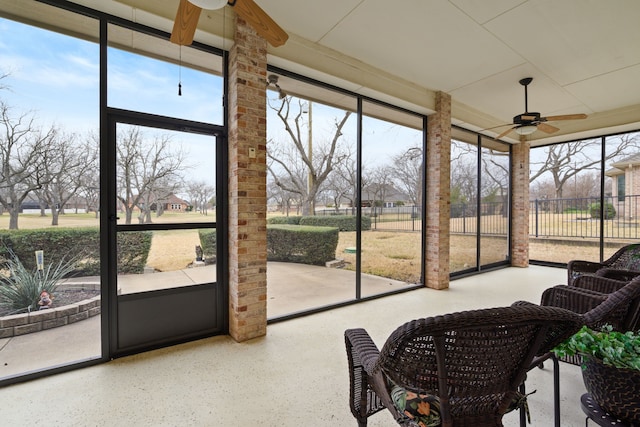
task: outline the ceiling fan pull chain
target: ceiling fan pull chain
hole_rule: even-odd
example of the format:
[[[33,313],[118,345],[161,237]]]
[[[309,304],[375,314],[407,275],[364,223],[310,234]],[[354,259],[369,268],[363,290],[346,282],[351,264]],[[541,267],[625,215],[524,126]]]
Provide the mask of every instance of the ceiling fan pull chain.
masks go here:
[[[181,51],[182,47],[180,44],[179,49],[179,75],[178,92],[178,96],[182,96],[181,74]]]

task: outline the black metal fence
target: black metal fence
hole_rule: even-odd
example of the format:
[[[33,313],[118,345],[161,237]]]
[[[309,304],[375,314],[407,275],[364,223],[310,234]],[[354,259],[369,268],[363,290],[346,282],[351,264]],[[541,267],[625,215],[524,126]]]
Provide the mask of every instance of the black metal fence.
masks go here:
[[[623,197],[605,197],[604,206],[600,207],[600,198],[538,199],[531,201],[530,210],[531,217],[530,228],[530,235],[537,237],[566,237],[599,238],[601,235],[606,238],[617,239],[634,239],[640,237],[639,224],[637,218],[638,209],[640,205],[640,196],[627,196]]]
[[[421,208],[414,206],[402,206],[398,207],[362,207],[362,215],[371,217],[371,230],[390,231],[420,231],[422,228],[422,221]],[[344,208],[340,209],[334,209],[316,210],[316,215],[355,215],[356,208]]]
[[[606,238],[613,239],[640,239],[640,223],[637,218],[640,213],[640,196],[628,196],[624,197],[608,197],[604,199],[604,207],[600,208],[600,198],[587,198],[536,199],[530,202],[530,237],[541,237],[599,238],[601,234]],[[451,204],[450,232],[460,234],[477,234],[477,213],[480,209],[480,229],[482,234],[507,235],[508,231],[507,203],[501,202],[493,203],[469,203]],[[422,227],[422,213],[420,208],[415,206],[404,206],[400,207],[362,207],[362,214],[371,217],[372,229],[383,231],[420,231]],[[317,210],[316,215],[355,215],[355,208]]]

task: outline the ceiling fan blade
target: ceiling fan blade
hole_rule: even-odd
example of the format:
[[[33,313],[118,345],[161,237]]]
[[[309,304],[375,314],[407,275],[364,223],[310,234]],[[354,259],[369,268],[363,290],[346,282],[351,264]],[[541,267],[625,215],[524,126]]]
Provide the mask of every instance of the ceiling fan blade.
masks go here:
[[[545,121],[549,121],[570,120],[583,119],[587,118],[587,114],[569,114],[565,115],[561,115],[551,116],[544,117]]]
[[[202,9],[185,0],[180,0],[180,1],[170,39],[171,42],[180,45],[190,45],[193,41],[193,39],[200,15]]]
[[[538,129],[546,133],[553,133],[558,131],[560,129],[559,128],[552,126],[546,123],[538,123],[537,126]]]
[[[277,47],[282,45],[288,40],[288,34],[262,9],[252,0],[238,0],[229,3],[233,6],[236,13],[250,24],[256,31],[260,35],[266,39],[272,46]]]
[[[505,136],[509,133],[514,129],[514,127],[510,127],[510,128],[506,130],[497,136],[496,139],[500,139]]]
[[[534,115],[529,115],[523,114],[519,117],[523,120],[532,121],[538,119],[538,116]]]

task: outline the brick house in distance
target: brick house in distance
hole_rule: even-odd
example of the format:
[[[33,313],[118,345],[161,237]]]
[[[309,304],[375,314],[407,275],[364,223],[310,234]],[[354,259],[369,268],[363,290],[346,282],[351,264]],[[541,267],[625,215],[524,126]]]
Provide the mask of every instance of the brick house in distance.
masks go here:
[[[612,179],[612,193],[611,202],[615,208],[617,217],[627,220],[634,220],[638,218],[640,205],[637,195],[640,194],[640,153],[638,153],[611,164],[612,168],[606,171],[604,174]]]
[[[165,199],[161,201],[165,212],[186,212],[190,204],[184,200],[180,198],[174,194],[171,194]]]

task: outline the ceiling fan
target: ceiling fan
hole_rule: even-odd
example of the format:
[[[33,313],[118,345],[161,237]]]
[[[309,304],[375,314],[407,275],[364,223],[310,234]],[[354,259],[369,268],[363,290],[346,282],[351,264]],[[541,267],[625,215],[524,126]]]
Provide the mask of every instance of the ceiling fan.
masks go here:
[[[587,114],[575,114],[561,115],[542,117],[539,112],[528,112],[528,98],[527,87],[532,81],[533,77],[527,77],[518,81],[524,87],[525,93],[525,112],[514,117],[511,127],[496,137],[497,140],[505,136],[513,130],[520,135],[528,135],[538,130],[548,133],[554,133],[560,129],[556,127],[548,124],[545,122],[553,121],[583,119],[587,118]]]
[[[260,35],[268,41],[271,45],[275,47],[283,45],[288,40],[288,34],[262,9],[252,0],[180,0],[170,40],[173,43],[180,45],[190,45],[193,41],[194,35],[202,9],[212,10],[221,8],[227,5],[233,7],[236,13],[250,24],[256,31]]]

